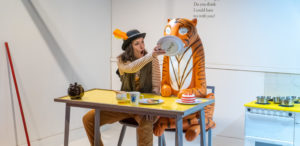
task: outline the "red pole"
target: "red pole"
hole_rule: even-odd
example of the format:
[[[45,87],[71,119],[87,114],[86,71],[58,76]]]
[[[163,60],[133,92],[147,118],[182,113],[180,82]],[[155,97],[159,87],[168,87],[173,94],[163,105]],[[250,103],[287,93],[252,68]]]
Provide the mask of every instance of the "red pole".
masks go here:
[[[24,115],[21,101],[19,92],[17,83],[15,75],[12,61],[9,49],[8,43],[6,41],[5,43],[6,49],[9,60],[10,65],[13,77],[15,87],[17,96],[18,97],[18,101],[21,114],[23,123],[24,130],[26,135],[26,138],[28,146],[30,146],[30,144],[29,135],[28,135],[26,123]]]

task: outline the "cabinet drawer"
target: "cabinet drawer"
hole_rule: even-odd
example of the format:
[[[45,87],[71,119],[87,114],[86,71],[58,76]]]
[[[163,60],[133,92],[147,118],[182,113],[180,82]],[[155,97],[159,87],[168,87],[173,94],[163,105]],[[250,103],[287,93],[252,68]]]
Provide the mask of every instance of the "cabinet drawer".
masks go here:
[[[295,121],[293,116],[290,117],[286,116],[266,115],[267,114],[252,113],[248,111],[246,112],[245,127],[245,136],[248,137],[257,137],[271,140],[272,139],[274,140],[285,141],[289,143],[293,143],[294,141],[294,125]]]
[[[295,133],[294,146],[300,146],[300,124],[295,124]]]
[[[295,122],[296,124],[300,124],[300,113],[295,113]]]

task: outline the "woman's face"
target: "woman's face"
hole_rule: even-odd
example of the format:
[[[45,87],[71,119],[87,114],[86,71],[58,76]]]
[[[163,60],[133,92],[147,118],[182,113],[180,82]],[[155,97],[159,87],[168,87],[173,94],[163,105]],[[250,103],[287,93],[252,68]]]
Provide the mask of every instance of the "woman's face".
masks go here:
[[[138,59],[144,56],[145,54],[144,38],[140,37],[142,38],[138,38],[132,41],[132,45],[134,54],[134,56]]]

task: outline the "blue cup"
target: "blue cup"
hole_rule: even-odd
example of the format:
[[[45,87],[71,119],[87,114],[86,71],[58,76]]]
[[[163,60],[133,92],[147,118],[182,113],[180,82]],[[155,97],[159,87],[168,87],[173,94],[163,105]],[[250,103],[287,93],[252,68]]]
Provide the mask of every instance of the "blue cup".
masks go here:
[[[127,92],[130,94],[130,98],[131,104],[138,105],[140,97],[140,92]]]

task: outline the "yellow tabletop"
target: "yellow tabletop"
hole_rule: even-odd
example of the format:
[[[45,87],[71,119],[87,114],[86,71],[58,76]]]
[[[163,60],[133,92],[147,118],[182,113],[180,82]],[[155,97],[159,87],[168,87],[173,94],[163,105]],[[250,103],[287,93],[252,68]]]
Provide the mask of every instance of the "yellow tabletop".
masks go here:
[[[294,107],[283,107],[278,105],[280,104],[275,104],[272,102],[269,103],[271,104],[264,104],[266,105],[260,104],[256,104],[256,101],[253,101],[244,105],[247,107],[260,108],[267,109],[276,110],[285,111],[296,112],[300,112],[300,104],[294,104]]]
[[[155,109],[173,111],[178,111],[182,112],[197,106],[197,104],[195,105],[185,105],[176,103],[176,99],[179,99],[176,97],[164,97],[157,95],[151,94],[147,94],[143,93],[145,99],[146,98],[162,99],[164,102],[159,104],[153,105],[146,105],[142,104],[134,105],[129,102],[122,103],[118,103],[117,99],[116,98],[116,92],[111,90],[97,89],[91,89],[93,90],[86,91],[81,99],[77,100],[71,100],[69,96],[66,96],[55,99],[55,101],[62,102],[72,101],[73,103],[76,102],[99,103],[103,104],[114,105],[132,107],[146,108],[151,109]],[[208,102],[210,100],[201,98],[202,103]]]

